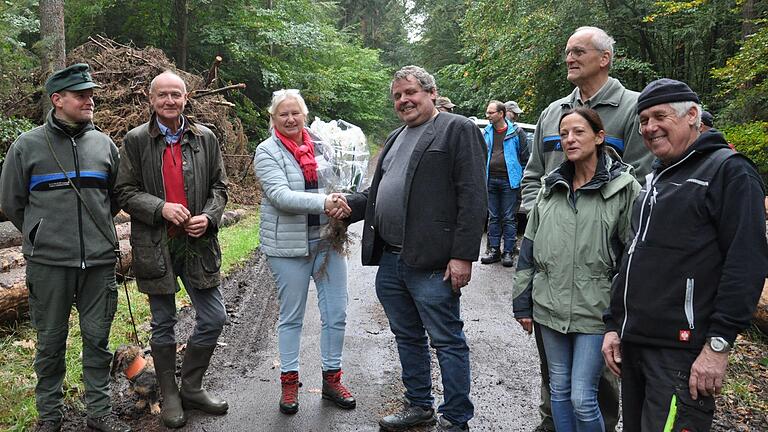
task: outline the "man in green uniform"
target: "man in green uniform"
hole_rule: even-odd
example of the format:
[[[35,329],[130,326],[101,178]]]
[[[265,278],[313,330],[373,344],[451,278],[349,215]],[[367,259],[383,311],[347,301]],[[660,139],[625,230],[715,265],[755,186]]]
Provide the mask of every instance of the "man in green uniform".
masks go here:
[[[108,136],[96,130],[92,122],[94,108],[93,88],[100,87],[92,81],[88,64],[77,64],[54,73],[45,84],[53,106],[44,124],[19,136],[8,150],[0,180],[0,206],[9,219],[23,234],[22,251],[27,261],[26,273],[31,321],[38,333],[34,368],[38,379],[35,391],[38,416],[37,431],[57,431],[61,429],[63,400],[62,384],[66,373],[65,357],[69,318],[72,304],[78,309],[82,339],[82,364],[88,426],[96,430],[128,432],[132,430],[111,413],[109,379],[111,355],[108,349],[109,335],[117,304],[115,269],[117,241],[112,218],[118,210],[113,189],[118,167],[118,150]]]

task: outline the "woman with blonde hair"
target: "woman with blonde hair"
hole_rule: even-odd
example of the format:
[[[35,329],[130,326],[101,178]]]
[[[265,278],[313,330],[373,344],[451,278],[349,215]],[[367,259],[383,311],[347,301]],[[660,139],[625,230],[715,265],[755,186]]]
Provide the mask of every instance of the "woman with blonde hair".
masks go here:
[[[318,175],[318,158],[322,159],[322,147],[317,145],[319,140],[305,127],[308,111],[306,104],[298,90],[281,90],[274,92],[269,110],[272,135],[257,146],[254,162],[255,172],[263,191],[260,228],[261,248],[267,258],[276,282],[279,306],[278,342],[280,354],[281,382],[282,390],[279,408],[285,415],[298,412],[299,358],[301,334],[310,278],[315,282],[321,319],[322,397],[345,409],[353,409],[357,404],[349,391],[341,382],[342,351],[345,333],[347,297],[347,259],[331,247],[329,241],[322,238],[323,227],[329,222],[326,214],[334,210],[335,216],[346,217],[351,212],[342,194],[324,194],[325,187]]]

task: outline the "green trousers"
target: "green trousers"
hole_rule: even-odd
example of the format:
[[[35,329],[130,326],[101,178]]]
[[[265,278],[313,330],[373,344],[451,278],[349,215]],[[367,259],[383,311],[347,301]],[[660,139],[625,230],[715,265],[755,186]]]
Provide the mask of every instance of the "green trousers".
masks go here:
[[[113,264],[84,269],[44,265],[28,261],[26,271],[31,321],[37,332],[37,343],[34,367],[37,378],[35,393],[39,419],[57,422],[62,419],[63,395],[62,386],[66,371],[65,356],[68,326],[72,305],[76,307],[79,314],[83,349],[82,354],[82,364],[86,409],[89,417],[96,418],[110,413],[109,377],[111,357],[108,347],[110,328],[117,308],[117,287]]]

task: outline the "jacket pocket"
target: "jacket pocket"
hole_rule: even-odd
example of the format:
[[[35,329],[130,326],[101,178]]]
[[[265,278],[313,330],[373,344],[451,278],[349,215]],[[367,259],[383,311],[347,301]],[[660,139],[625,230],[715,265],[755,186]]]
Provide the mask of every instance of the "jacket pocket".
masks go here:
[[[135,245],[132,247],[133,257],[133,261],[132,266],[134,274],[137,279],[156,279],[164,276],[167,272],[167,268],[162,250],[160,246],[151,246]]]
[[[693,278],[687,278],[686,283],[685,297],[684,304],[684,310],[687,322],[691,330],[695,329],[694,316],[694,292],[695,286]]]
[[[34,252],[37,245],[38,234],[43,223],[45,219],[41,218],[30,230],[27,236],[28,241],[32,248],[30,255],[34,257]]]
[[[207,243],[201,256],[201,264],[204,271],[208,273],[216,273],[220,271],[222,257],[218,239],[217,236],[212,236],[208,238]]]

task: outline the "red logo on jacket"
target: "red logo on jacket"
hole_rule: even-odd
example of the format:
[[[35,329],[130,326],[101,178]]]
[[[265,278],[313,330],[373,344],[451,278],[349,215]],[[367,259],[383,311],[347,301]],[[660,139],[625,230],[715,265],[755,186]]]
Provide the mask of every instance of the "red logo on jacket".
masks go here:
[[[684,342],[689,342],[691,337],[691,331],[689,330],[680,330],[679,333],[679,341]]]

